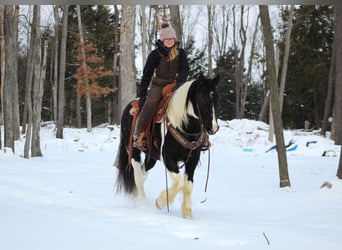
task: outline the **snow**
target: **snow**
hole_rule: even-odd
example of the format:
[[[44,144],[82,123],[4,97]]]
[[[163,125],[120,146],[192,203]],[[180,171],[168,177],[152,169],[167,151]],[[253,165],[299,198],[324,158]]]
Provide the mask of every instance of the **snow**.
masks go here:
[[[135,200],[122,194],[116,194],[115,186],[116,170],[113,166],[119,139],[120,128],[103,126],[95,128],[88,134],[85,129],[64,128],[64,139],[56,139],[53,125],[43,126],[41,132],[41,145],[44,157],[23,159],[24,139],[16,142],[16,154],[11,153],[8,149],[0,151],[0,241],[1,249],[9,250],[70,249],[157,249],[209,249],[213,247],[217,249],[340,249],[342,241],[342,181],[335,178],[341,149],[330,140],[319,136],[317,132],[292,131],[288,130],[284,131],[286,143],[292,140],[298,149],[287,152],[291,187],[279,188],[279,176],[276,150],[264,153],[274,145],[268,141],[268,125],[261,122],[246,120],[233,120],[220,122],[220,129],[218,133],[210,137],[212,144],[211,150],[202,154],[201,162],[195,173],[194,190],[192,198],[193,220],[183,219],[180,212],[181,194],[177,197],[174,204],[170,205],[169,212],[165,209],[159,210],[154,205],[155,199],[165,187],[165,169],[160,162],[151,170],[145,184],[146,200]],[[210,172],[207,192],[204,191],[207,177],[207,166],[210,161]],[[332,186],[319,188],[327,180]],[[324,151],[328,152],[324,158],[322,155]]]

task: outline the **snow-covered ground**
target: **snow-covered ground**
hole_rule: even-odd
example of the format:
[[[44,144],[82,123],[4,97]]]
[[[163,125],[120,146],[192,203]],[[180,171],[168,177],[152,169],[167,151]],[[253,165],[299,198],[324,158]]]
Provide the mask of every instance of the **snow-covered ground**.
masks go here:
[[[265,152],[274,145],[267,141],[268,125],[259,122],[246,120],[233,120],[228,122],[220,121],[220,131],[211,137],[212,147],[210,151],[210,174],[207,193],[205,187],[209,152],[203,153],[200,166],[196,169],[192,205],[194,217],[192,220],[183,219],[180,210],[181,196],[177,197],[169,209],[158,210],[154,205],[155,199],[165,187],[165,170],[160,162],[151,170],[145,185],[147,198],[143,200],[134,200],[122,194],[116,194],[115,186],[116,170],[113,165],[119,140],[119,128],[115,126],[112,132],[108,127],[96,128],[90,134],[84,129],[65,128],[63,140],[55,138],[53,126],[43,127],[41,131],[41,145],[44,157],[26,159],[22,157],[24,140],[16,142],[16,153],[12,154],[7,150],[0,151],[0,249],[6,250],[99,249],[214,249],[289,249],[293,250],[314,249],[340,249],[342,244],[342,182],[335,177],[341,149],[330,140],[319,136],[316,132],[284,131],[287,144],[292,139],[295,143],[288,148],[296,150],[287,151],[290,178],[292,186],[288,188],[279,188],[279,176],[276,151]],[[319,188],[327,180],[332,184],[331,188]],[[326,157],[321,156],[326,150]]]

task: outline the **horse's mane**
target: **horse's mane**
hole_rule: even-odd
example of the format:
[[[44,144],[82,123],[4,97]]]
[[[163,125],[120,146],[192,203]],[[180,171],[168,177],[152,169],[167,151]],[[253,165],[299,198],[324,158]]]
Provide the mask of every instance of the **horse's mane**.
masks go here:
[[[190,81],[187,81],[177,89],[174,93],[170,101],[166,112],[170,123],[176,128],[183,130],[182,127],[187,125],[188,123],[188,115],[187,117],[189,105],[192,109],[192,106],[191,101],[188,105],[187,102],[187,98],[189,90],[194,80]]]

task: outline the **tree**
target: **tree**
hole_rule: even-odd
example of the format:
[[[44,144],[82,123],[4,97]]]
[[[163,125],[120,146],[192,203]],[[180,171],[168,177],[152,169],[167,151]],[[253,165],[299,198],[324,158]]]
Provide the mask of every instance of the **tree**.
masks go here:
[[[81,13],[79,4],[78,6],[77,4],[76,8],[78,20],[79,35],[80,39],[80,43],[79,47],[81,52],[80,60],[81,64],[81,70],[84,70],[82,79],[84,84],[87,89],[89,85],[88,74],[85,72],[86,64],[85,46],[83,29],[82,26]],[[87,132],[91,132],[92,128],[92,124],[91,117],[92,117],[91,112],[91,100],[90,95],[86,90],[85,94],[86,98],[87,122]]]
[[[131,5],[123,5],[121,11],[121,22],[120,45],[120,79],[119,94],[118,113],[121,116],[123,110],[128,103],[132,99],[136,96],[136,83],[135,72],[134,49],[134,42],[135,18],[135,6]]]
[[[291,33],[291,52],[289,56],[285,92],[286,98],[284,99],[283,112],[284,125],[291,128],[302,128],[306,120],[310,122],[312,128],[320,128],[323,117],[324,110],[331,57],[333,38],[333,10],[332,6],[326,5],[302,5],[295,8],[293,20],[293,25]],[[285,24],[288,19],[289,11],[285,9],[281,13]],[[285,47],[283,41],[279,42],[280,52],[283,56]],[[286,32],[286,25],[281,33]]]
[[[113,92],[116,92],[117,88],[102,87],[98,84],[100,79],[106,77],[112,77],[115,75],[113,71],[105,68],[103,65],[104,57],[100,57],[97,55],[98,51],[97,50],[92,43],[88,43],[84,44],[79,43],[76,47],[78,53],[76,57],[78,63],[80,63],[80,67],[77,69],[75,77],[76,77],[77,81],[76,89],[79,96],[85,96],[90,98],[90,100],[94,99],[98,99],[101,97],[106,96]],[[91,129],[91,123],[90,125],[90,131]],[[91,122],[91,116],[90,119]]]
[[[18,39],[18,20],[19,6],[7,5],[4,8],[4,26],[5,48],[5,67],[3,87],[3,101],[4,123],[4,146],[11,148],[13,152],[15,151],[14,142],[17,136],[16,133],[19,132],[19,124],[17,120],[18,105],[14,102],[18,100],[16,90],[18,89],[17,70]]]
[[[335,145],[342,145],[342,11],[342,5],[335,5],[335,27],[336,25],[335,32],[335,40],[336,38],[335,46],[336,46],[335,50],[336,54],[335,60],[335,98],[334,113],[335,135]]]
[[[184,47],[183,34],[183,30],[180,16],[180,12],[179,5],[169,5],[170,10],[170,14],[172,23],[172,27],[175,29],[177,38],[180,43],[182,47]]]
[[[212,58],[213,38],[213,7],[214,9],[213,5],[207,5],[208,19],[208,73],[209,77],[213,77],[213,73]]]
[[[54,14],[54,22],[55,20],[54,29],[55,33],[54,40],[54,49],[53,74],[52,91],[52,95],[53,105],[52,103],[53,109],[53,118],[55,123],[57,122],[58,106],[58,68],[59,48],[59,28],[60,24],[59,9],[59,5],[55,5],[53,6]]]
[[[217,109],[218,117],[223,120],[229,120],[235,118],[235,93],[234,89],[236,76],[235,78],[235,72],[236,62],[236,54],[233,48],[229,48],[227,52],[223,55],[218,58],[216,62],[217,68],[214,70],[215,74],[220,74],[220,80],[217,87],[219,96],[219,100]]]
[[[68,14],[69,5],[64,5],[62,21],[62,26],[61,45],[60,52],[59,69],[58,96],[58,105],[57,124],[56,128],[57,126],[56,138],[60,138],[63,139],[63,132],[64,118],[65,96],[65,88],[64,90],[65,82],[65,78],[66,56],[66,46],[67,42]]]
[[[4,29],[4,6],[0,6],[0,125],[4,124],[3,123],[3,89],[4,83],[5,61],[5,48]],[[0,149],[2,149],[2,137],[1,128],[0,131]]]
[[[45,43],[43,57],[41,51],[41,47],[42,41],[40,29],[40,6],[35,4],[34,9],[34,16],[36,20],[35,24],[35,36],[31,38],[34,39],[33,44],[33,61],[32,59],[34,69],[33,80],[33,95],[32,102],[33,106],[32,111],[32,122],[32,130],[31,153],[32,157],[42,156],[40,145],[40,133],[41,121],[42,99],[43,95],[46,69],[47,47],[47,43]]]
[[[279,173],[280,181],[280,187],[285,187],[290,186],[290,181],[288,173],[287,161],[286,150],[284,140],[282,122],[281,118],[280,109],[278,90],[276,75],[275,59],[274,52],[273,44],[274,44],[269,15],[268,6],[264,5],[259,5],[261,21],[263,29],[263,33],[264,41],[266,49],[266,55],[267,73],[269,81],[270,86],[271,98],[272,112],[275,132],[277,149],[278,157]]]

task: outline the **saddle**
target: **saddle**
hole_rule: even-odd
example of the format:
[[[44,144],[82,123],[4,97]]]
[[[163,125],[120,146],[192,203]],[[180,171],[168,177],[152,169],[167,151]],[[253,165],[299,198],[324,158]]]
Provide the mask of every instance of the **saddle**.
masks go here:
[[[176,82],[174,80],[174,82],[165,86],[162,90],[162,98],[158,105],[157,109],[155,113],[147,122],[142,132],[143,136],[143,140],[146,141],[146,151],[150,150],[153,144],[154,138],[153,133],[155,124],[157,123],[161,123],[162,121],[170,100],[172,96],[174,90],[176,86]],[[137,118],[140,112],[138,101],[139,100],[133,100],[132,103],[133,110],[130,112],[133,117],[133,120],[131,128],[130,137],[130,147],[132,144],[133,139],[133,135],[135,128]]]

